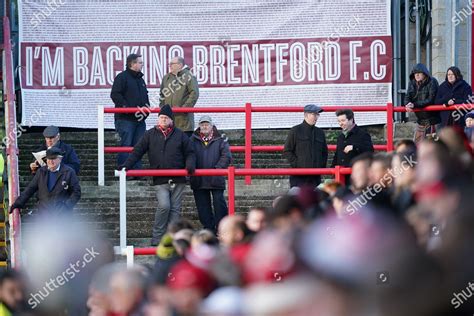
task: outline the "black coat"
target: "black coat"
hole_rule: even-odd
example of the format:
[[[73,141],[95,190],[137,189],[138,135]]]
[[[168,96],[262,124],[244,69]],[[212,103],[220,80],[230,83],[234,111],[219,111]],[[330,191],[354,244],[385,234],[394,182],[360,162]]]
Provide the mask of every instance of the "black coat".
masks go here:
[[[404,104],[413,103],[416,110],[431,105],[435,104],[435,99],[438,89],[438,83],[436,79],[430,76],[430,74],[426,67],[422,64],[418,64],[414,66],[410,75],[410,81],[407,92],[405,96]],[[440,112],[426,111],[424,112],[415,112],[418,124],[423,124],[427,121],[431,126],[441,122]],[[416,72],[421,72],[425,74],[426,78],[420,85],[417,84],[414,76]]]
[[[338,136],[337,140],[336,151],[332,163],[332,167],[339,165],[345,167],[350,167],[352,159],[362,153],[367,152],[373,152],[374,150],[372,142],[371,137],[368,133],[358,126],[356,125],[348,132],[347,137],[342,133]],[[348,145],[353,145],[353,150],[347,153],[348,154],[344,153],[344,148]]]
[[[133,152],[130,154],[123,167],[127,169],[131,169],[137,161],[141,159],[144,154],[148,152],[148,157],[151,169],[195,169],[195,155],[193,147],[188,137],[184,132],[177,128],[173,128],[173,131],[168,135],[166,139],[161,131],[158,127],[153,127],[145,132],[144,136],[141,139],[134,147]],[[168,183],[171,180],[177,183],[185,183],[185,177],[154,177],[152,182],[156,185]]]
[[[68,166],[61,164],[57,180],[51,192],[48,189],[48,176],[49,172],[47,166],[44,166],[39,169],[32,180],[11,207],[16,208],[23,208],[31,197],[37,192],[38,202],[37,207],[39,211],[47,211],[55,213],[58,213],[66,211],[71,211],[81,197],[81,188],[76,174],[74,170]]]
[[[470,103],[470,99],[472,95],[472,88],[467,82],[462,79],[455,81],[453,85],[446,79],[439,87],[435,100],[435,104],[439,105],[441,104],[448,105],[448,100],[454,99],[455,104],[459,104]],[[451,119],[449,121],[449,126],[456,122],[460,125],[464,127],[464,118],[462,115],[458,115],[457,120],[455,119],[456,115],[450,115]]]
[[[64,154],[61,163],[70,167],[77,173],[75,174],[79,174],[80,168],[80,161],[75,151],[71,145],[67,144],[60,140],[53,146],[59,148]],[[35,151],[36,152],[47,150],[47,146],[44,142],[43,145],[37,148]]]
[[[325,168],[327,163],[328,153],[328,149],[324,132],[318,127],[309,125],[305,120],[302,123],[291,128],[285,143],[283,155],[287,160],[292,168]],[[306,183],[316,185],[320,183],[321,176],[290,176],[290,186],[298,186]]]
[[[200,128],[196,129],[191,138],[196,157],[196,169],[226,169],[230,164],[232,158],[228,142],[222,138],[215,126],[213,128],[213,138],[206,146],[200,136]],[[192,190],[201,189],[225,189],[225,176],[208,176],[206,177],[191,177],[190,182]]]
[[[115,77],[111,92],[111,96],[116,108],[131,107],[140,107],[149,106],[148,91],[144,80],[143,79],[143,73],[134,71],[127,68]],[[139,121],[147,117],[149,113],[136,112],[138,113],[124,114],[115,113],[115,120],[122,120]]]

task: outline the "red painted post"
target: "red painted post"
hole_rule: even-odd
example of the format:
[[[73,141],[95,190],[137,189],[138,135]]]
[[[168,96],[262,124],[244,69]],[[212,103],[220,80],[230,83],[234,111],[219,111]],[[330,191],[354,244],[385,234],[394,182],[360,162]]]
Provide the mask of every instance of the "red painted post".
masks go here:
[[[334,169],[335,169],[334,171],[335,177],[335,181],[340,183],[344,184],[344,178],[343,180],[341,174],[340,170],[340,166],[338,165],[336,165]]]
[[[246,169],[248,169],[252,168],[252,161],[251,163],[252,155],[252,112],[251,103],[246,103],[245,106],[245,160],[244,165]],[[245,184],[250,186],[251,182],[251,176],[245,176]]]
[[[231,215],[231,216],[235,214],[235,167],[233,166],[229,166],[228,169],[228,201],[229,215]]]
[[[394,113],[393,108],[393,103],[387,103],[387,123],[386,127],[387,143],[387,152],[393,151],[394,141],[393,143],[394,136],[393,113]]]

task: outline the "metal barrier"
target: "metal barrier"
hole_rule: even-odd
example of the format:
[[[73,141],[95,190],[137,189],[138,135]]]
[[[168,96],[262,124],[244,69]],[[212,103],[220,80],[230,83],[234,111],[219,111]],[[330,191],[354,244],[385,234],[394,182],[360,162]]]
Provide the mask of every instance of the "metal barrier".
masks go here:
[[[267,152],[282,151],[284,146],[252,146],[252,112],[302,112],[304,107],[253,106],[249,103],[245,103],[245,107],[223,107],[201,108],[173,108],[173,112],[178,113],[245,113],[245,146],[231,146],[231,152],[244,152],[244,167],[248,169],[252,168],[251,159],[252,152]],[[157,108],[105,108],[99,105],[98,110],[98,185],[101,186],[105,185],[105,153],[131,152],[133,147],[104,147],[105,138],[104,131],[105,127],[104,118],[104,113],[137,113],[138,110],[141,113],[157,113],[161,110]],[[324,111],[334,112],[340,109],[351,109],[356,112],[380,112],[382,111],[387,113],[387,141],[386,145],[374,145],[375,150],[384,150],[389,151],[393,150],[393,115],[394,109],[392,104],[388,102],[387,106],[369,105],[352,107],[348,106],[323,106]],[[245,184],[251,184],[251,176],[249,175],[245,177]],[[336,150],[336,145],[328,145],[329,150]]]
[[[5,122],[6,136],[8,140],[6,146],[8,177],[9,203],[11,204],[15,201],[19,194],[18,154],[16,116],[16,104],[14,86],[13,64],[12,55],[12,49],[10,33],[10,24],[8,16],[3,16],[3,22],[4,42],[3,46],[4,74],[5,108]],[[14,268],[20,267],[21,261],[21,220],[19,210],[15,209],[11,215],[9,220],[10,224],[10,253],[11,263]]]
[[[232,166],[226,169],[196,169],[194,176],[227,176],[227,183],[229,214],[231,215],[235,214],[235,176],[254,176],[258,175],[262,176],[281,175],[334,175],[336,181],[344,182],[344,175],[351,173],[351,168],[345,168],[338,166],[334,168],[276,168],[260,169],[256,168],[248,169],[237,169]],[[115,250],[116,254],[127,255],[127,260],[133,260],[129,257],[133,255],[134,251],[129,248],[126,243],[127,234],[126,215],[126,176],[136,177],[149,176],[189,176],[187,170],[183,169],[143,170],[127,170],[123,169],[115,172],[115,176],[119,177],[120,197],[120,211],[119,215],[120,227],[120,245]],[[140,255],[150,254],[150,248],[143,250],[140,248],[135,248],[135,254]]]

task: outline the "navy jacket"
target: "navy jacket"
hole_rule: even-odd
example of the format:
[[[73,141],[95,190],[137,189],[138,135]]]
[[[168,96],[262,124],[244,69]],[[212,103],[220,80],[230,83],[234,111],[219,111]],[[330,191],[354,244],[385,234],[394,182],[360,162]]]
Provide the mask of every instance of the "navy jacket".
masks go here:
[[[231,156],[230,147],[227,141],[224,140],[219,133],[215,125],[213,128],[213,138],[206,146],[200,136],[200,128],[196,129],[191,138],[196,157],[196,169],[225,169],[231,164]],[[191,177],[190,182],[192,190],[201,189],[225,189],[225,177],[221,176],[208,176],[206,177]]]
[[[72,168],[76,173],[77,174],[79,174],[80,168],[80,161],[75,151],[71,145],[67,144],[60,140],[53,146],[59,148],[63,153],[64,151],[64,155],[62,159],[61,164],[66,165]],[[46,150],[47,150],[47,146],[44,142],[43,145],[39,147],[34,151],[36,152]]]
[[[410,81],[404,101],[405,105],[409,103],[413,103],[416,110],[431,105],[435,104],[435,99],[438,89],[438,83],[436,79],[430,76],[430,74],[425,65],[420,63],[414,66],[409,77]],[[415,112],[416,117],[419,124],[429,123],[432,126],[441,122],[441,118],[439,112],[427,111],[423,111],[421,112]],[[426,80],[419,85],[416,82],[414,77],[416,72],[421,72],[425,74]]]
[[[143,79],[143,73],[134,71],[127,68],[126,70],[117,75],[114,81],[110,95],[114,103],[116,108],[131,107],[140,107],[149,106],[148,91],[144,80]],[[115,114],[115,120],[119,120],[140,121],[143,117],[147,118],[148,113],[136,112],[138,113],[124,114]]]
[[[128,158],[122,167],[127,169],[131,169],[137,161],[141,159],[144,154],[148,152],[148,157],[151,169],[195,169],[195,155],[193,147],[187,135],[182,131],[175,127],[170,134],[166,138],[158,127],[153,127],[145,132],[144,136],[141,139],[134,147],[133,151]],[[177,183],[185,183],[185,177],[153,177],[153,184],[158,185],[167,183],[171,180]]]
[[[337,139],[336,151],[333,160],[331,167],[338,165],[346,167],[351,167],[351,160],[360,154],[366,152],[373,152],[374,150],[372,142],[371,137],[368,133],[356,125],[348,133],[346,138],[342,132]],[[347,153],[348,154],[344,153],[344,148],[348,145],[353,145],[353,150]]]
[[[51,192],[48,189],[48,174],[49,172],[47,166],[44,166],[39,169],[32,180],[16,200],[12,206],[12,208],[23,208],[31,197],[37,192],[38,202],[37,207],[39,211],[46,211],[54,213],[59,213],[72,210],[79,200],[81,196],[81,188],[76,174],[74,170],[68,166],[61,163],[56,182]]]

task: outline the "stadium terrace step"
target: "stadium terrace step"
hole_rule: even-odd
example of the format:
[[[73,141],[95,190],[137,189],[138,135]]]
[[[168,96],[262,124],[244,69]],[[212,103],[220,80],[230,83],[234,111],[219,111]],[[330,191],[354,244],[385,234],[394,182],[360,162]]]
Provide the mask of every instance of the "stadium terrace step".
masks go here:
[[[74,147],[81,161],[81,170],[79,175],[82,189],[82,198],[74,210],[78,221],[85,223],[93,230],[110,238],[114,246],[119,244],[119,193],[118,178],[114,177],[115,159],[115,154],[105,154],[105,174],[106,186],[102,187],[97,186],[97,132],[86,130],[61,132],[61,139]],[[149,245],[154,218],[156,203],[155,192],[151,183],[151,179],[148,177],[142,180],[127,182],[127,222],[128,244],[144,247]],[[285,193],[289,187],[287,176],[252,177],[252,186],[245,185],[243,177],[236,177],[236,213],[245,214],[251,206],[270,206],[275,196]],[[42,132],[28,132],[21,135],[18,140],[20,151],[19,161],[21,190],[25,187],[32,177],[29,171],[29,163],[33,161],[32,153],[43,141]],[[252,167],[257,168],[285,168],[289,166],[280,153],[271,152],[269,153],[252,153]],[[287,130],[258,130],[253,132],[253,145],[283,145],[287,134]],[[187,186],[183,199],[182,216],[190,220],[197,229],[201,227],[197,217],[197,213],[191,190]],[[26,209],[22,211],[23,228],[27,230],[31,221],[35,218],[34,201],[30,201]],[[234,131],[224,131],[231,145],[244,145],[244,133],[240,130]],[[118,146],[114,131],[106,130],[105,135],[105,146]],[[233,165],[240,169],[244,166],[244,153],[233,153]],[[372,130],[374,142],[383,142],[383,129],[379,127]],[[144,168],[148,168],[148,163],[146,155],[143,160]],[[330,135],[337,135],[333,130]],[[334,139],[327,141],[333,143]]]

